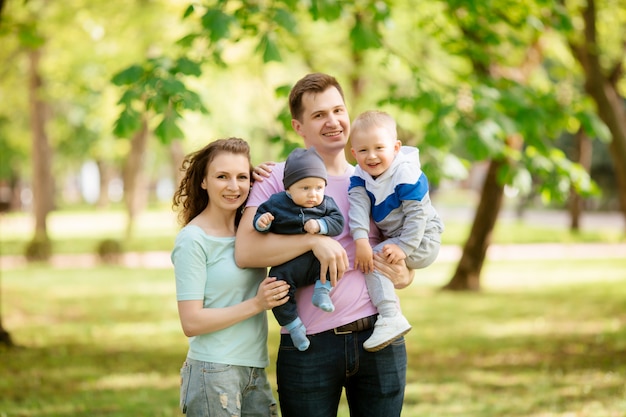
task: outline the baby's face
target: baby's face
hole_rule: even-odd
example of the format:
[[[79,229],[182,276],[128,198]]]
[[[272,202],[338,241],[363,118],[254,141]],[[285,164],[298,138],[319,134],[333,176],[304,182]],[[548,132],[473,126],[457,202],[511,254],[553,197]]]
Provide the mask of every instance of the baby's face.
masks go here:
[[[296,205],[309,208],[317,206],[322,203],[323,200],[326,183],[324,179],[315,177],[307,177],[296,182],[289,187],[287,191]]]

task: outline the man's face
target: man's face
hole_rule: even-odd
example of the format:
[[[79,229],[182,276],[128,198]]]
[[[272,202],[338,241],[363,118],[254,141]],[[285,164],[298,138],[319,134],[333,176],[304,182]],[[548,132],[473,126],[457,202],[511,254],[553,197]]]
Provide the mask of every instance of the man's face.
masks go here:
[[[297,133],[302,136],[307,148],[314,146],[320,155],[329,155],[333,156],[338,152],[343,152],[349,136],[350,122],[349,115],[342,97],[338,90],[333,86],[320,93],[305,93],[302,98],[303,110],[302,121],[292,119],[292,126]]]

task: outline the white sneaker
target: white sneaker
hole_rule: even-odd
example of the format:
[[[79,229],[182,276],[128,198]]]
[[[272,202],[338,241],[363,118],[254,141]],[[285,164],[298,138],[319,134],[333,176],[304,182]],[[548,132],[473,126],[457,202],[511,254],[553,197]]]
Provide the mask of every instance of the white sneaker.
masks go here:
[[[383,317],[379,315],[375,324],[374,330],[371,336],[363,344],[363,346],[366,351],[373,352],[379,351],[410,331],[412,328],[408,321],[401,313],[393,317]]]

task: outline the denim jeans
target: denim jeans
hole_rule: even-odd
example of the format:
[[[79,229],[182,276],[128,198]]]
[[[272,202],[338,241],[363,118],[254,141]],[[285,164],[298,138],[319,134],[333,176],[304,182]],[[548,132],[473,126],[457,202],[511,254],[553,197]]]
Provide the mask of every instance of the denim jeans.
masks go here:
[[[181,369],[180,408],[188,417],[231,417],[235,416],[248,417],[277,417],[277,407],[264,369],[198,361],[187,358]]]
[[[371,336],[372,330],[342,335],[336,335],[331,331],[309,336],[311,344],[306,351],[299,351],[294,347],[289,335],[282,335],[277,360],[277,374],[279,401],[282,417],[327,417],[336,416],[343,388],[345,387],[351,417],[400,417],[403,402],[406,379],[407,358],[404,338],[399,339],[387,347],[377,352],[366,352],[362,346],[363,342]]]

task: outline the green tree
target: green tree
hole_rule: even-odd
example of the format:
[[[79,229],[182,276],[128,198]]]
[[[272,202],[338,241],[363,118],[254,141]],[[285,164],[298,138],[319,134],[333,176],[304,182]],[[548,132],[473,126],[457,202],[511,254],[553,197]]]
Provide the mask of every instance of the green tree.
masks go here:
[[[582,25],[582,29],[576,30],[573,24],[567,26],[563,32],[566,40],[584,75],[584,90],[595,103],[597,113],[610,131],[611,138],[609,148],[616,175],[621,210],[626,221],[626,78],[624,72],[626,61],[626,2],[605,3],[588,0],[585,4],[575,9],[576,5],[562,1],[558,3],[563,7],[567,7],[578,12],[572,14],[572,20],[577,19]]]
[[[50,109],[45,98],[45,82],[42,76],[41,60],[46,50],[46,38],[39,28],[38,23],[43,14],[42,4],[30,4],[18,19],[12,15],[10,21],[5,14],[3,18],[3,34],[13,32],[17,40],[14,44],[15,50],[14,55],[21,54],[25,57],[24,65],[26,70],[24,79],[26,86],[28,101],[28,110],[31,140],[33,209],[35,221],[34,236],[27,249],[27,258],[38,260],[46,260],[50,254],[50,241],[47,231],[46,217],[53,207],[54,183],[51,169],[52,153],[46,126]]]
[[[41,0],[34,0],[21,5],[17,2],[9,2],[3,11],[0,33],[3,45],[0,57],[10,64],[0,69],[0,82],[4,96],[0,103],[0,116],[10,120],[10,124],[2,124],[2,147],[10,151],[7,156],[13,171],[3,168],[2,175],[7,171],[16,179],[8,182],[17,185],[19,179],[33,187],[36,224],[36,240],[48,241],[45,222],[49,212],[60,203],[61,193],[56,193],[55,179],[77,173],[86,159],[95,160],[102,169],[100,178],[108,178],[108,173],[124,171],[131,201],[135,201],[132,191],[135,184],[144,185],[139,177],[149,146],[139,146],[129,138],[115,139],[111,128],[117,112],[115,100],[116,87],[110,84],[112,73],[154,50],[166,50],[171,42],[167,34],[177,32],[178,19],[171,17],[177,6],[164,1],[90,2],[75,0],[61,4]],[[106,184],[102,184],[100,202],[105,203]],[[138,149],[141,154],[126,158],[127,153]],[[33,144],[25,144],[25,135],[31,135]],[[129,214],[129,231],[135,213]],[[145,203],[137,203],[132,207],[144,207]],[[147,134],[144,140],[146,144],[151,137]],[[25,94],[28,85],[32,94]]]
[[[229,65],[223,53],[243,44],[250,47],[250,54],[257,53],[265,64],[275,61],[298,65],[307,70],[331,72],[349,80],[350,91],[355,102],[351,107],[390,106],[398,116],[406,143],[419,144],[425,157],[424,169],[435,182],[461,165],[486,160],[489,166],[475,220],[456,272],[447,289],[480,289],[480,274],[502,199],[503,186],[507,184],[528,192],[533,177],[538,179],[539,192],[546,201],[563,201],[571,189],[587,195],[594,189],[585,171],[555,148],[554,140],[566,130],[581,127],[592,137],[600,135],[601,127],[584,99],[566,99],[558,92],[562,82],[557,72],[565,70],[566,64],[550,55],[548,59],[541,49],[542,42],[559,45],[562,30],[569,31],[571,18],[556,3],[539,2],[513,6],[509,1],[472,2],[450,0],[417,5],[406,2],[362,1],[353,3],[277,1],[268,6],[244,1],[239,3],[212,1],[191,4],[183,15],[191,30],[180,41],[182,56],[199,56],[198,61]],[[128,84],[128,91],[146,86],[161,88],[154,78],[146,77]],[[119,120],[138,127],[141,114],[123,111]],[[167,143],[180,132],[170,128],[157,134]],[[290,137],[288,129],[277,135],[268,135],[268,140]],[[170,122],[176,126],[180,114],[174,113]],[[288,115],[283,111],[279,117],[284,126]],[[188,89],[181,78],[179,94]],[[141,94],[132,98],[141,102]]]

